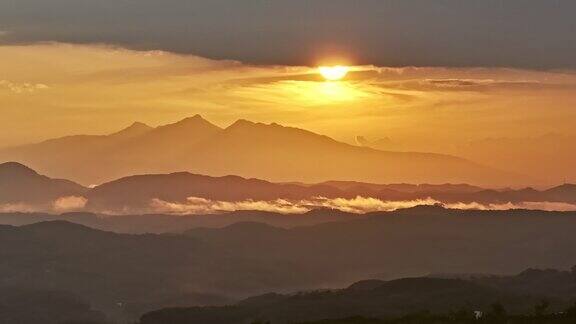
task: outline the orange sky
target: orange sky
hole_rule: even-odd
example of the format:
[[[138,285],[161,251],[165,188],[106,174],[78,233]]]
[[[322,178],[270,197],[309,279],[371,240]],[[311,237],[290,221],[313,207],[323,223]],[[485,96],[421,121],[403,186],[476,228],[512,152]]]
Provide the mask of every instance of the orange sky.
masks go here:
[[[509,165],[508,169],[520,168],[528,158],[534,164],[543,163],[561,151],[568,171],[576,153],[569,152],[576,134],[576,74],[572,71],[540,71],[482,68],[390,68],[370,66],[356,66],[343,82],[324,82],[315,68],[291,66],[252,66],[233,61],[221,61],[161,52],[143,52],[103,46],[56,44],[23,46],[0,46],[0,129],[0,147],[9,146],[72,134],[101,134],[113,132],[135,121],[145,122],[153,126],[172,122],[198,113],[219,125],[225,126],[240,118],[263,122],[272,122],[303,128],[354,144],[357,136],[364,136],[364,144],[387,150],[435,152],[455,154],[498,166]],[[562,177],[562,171],[555,175],[554,182]],[[531,156],[541,156],[542,160],[534,161]],[[567,178],[576,180],[573,172]],[[550,145],[558,147],[550,152]]]

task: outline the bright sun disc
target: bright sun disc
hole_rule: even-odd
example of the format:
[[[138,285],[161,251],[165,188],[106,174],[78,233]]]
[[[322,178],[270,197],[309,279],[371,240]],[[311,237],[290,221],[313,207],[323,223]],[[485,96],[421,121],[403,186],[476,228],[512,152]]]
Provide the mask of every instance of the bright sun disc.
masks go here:
[[[339,80],[345,77],[348,72],[349,72],[349,68],[345,66],[321,66],[323,67],[319,67],[319,72],[326,80],[333,81]]]

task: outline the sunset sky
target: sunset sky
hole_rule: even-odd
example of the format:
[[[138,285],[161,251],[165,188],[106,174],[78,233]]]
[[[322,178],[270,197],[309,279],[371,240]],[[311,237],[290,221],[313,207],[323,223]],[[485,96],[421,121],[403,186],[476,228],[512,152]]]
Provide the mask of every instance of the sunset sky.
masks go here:
[[[308,129],[348,142],[354,142],[356,136],[364,136],[367,140],[390,139],[390,144],[402,149],[431,151],[446,150],[451,146],[491,137],[536,137],[552,133],[574,135],[576,75],[569,71],[534,71],[497,68],[390,68],[371,66],[355,66],[344,81],[325,82],[314,67],[250,65],[235,61],[213,60],[191,55],[180,55],[158,51],[136,51],[106,46],[55,44],[0,47],[0,66],[2,73],[0,84],[0,99],[3,109],[1,142],[3,146],[32,142],[51,137],[82,133],[97,134],[113,132],[135,121],[145,122],[153,126],[172,122],[197,113],[223,127],[240,118],[265,122],[274,122]]]
[[[575,68],[576,43],[574,39],[576,2],[569,0],[528,0],[516,1],[494,0],[471,1],[451,0],[289,0],[192,0],[188,1],[176,0],[2,0],[0,4],[0,30],[4,31],[3,39],[11,43],[22,43],[44,41],[115,44],[130,48],[157,49],[221,59],[232,59],[257,64],[314,65],[334,54],[350,56],[359,64],[373,64],[379,66],[485,66],[545,68]]]
[[[169,7],[150,1],[57,1],[21,0],[0,3],[0,128],[0,148],[74,134],[107,134],[139,121],[157,127],[198,113],[223,128],[240,118],[303,128],[343,141],[388,150],[450,153],[497,166],[511,162],[511,170],[531,156],[539,155],[538,165],[559,151],[566,155],[566,171],[575,155],[568,150],[576,135],[576,78],[574,62],[576,43],[573,39],[574,21],[571,17],[576,5],[570,1],[528,1],[512,4],[502,1],[465,2],[457,1],[364,1],[360,7],[349,1],[249,1],[245,2],[223,1],[174,2]],[[342,81],[328,82],[319,75],[317,67],[326,62],[351,66],[348,74]],[[320,20],[315,13],[326,9],[326,16]],[[527,23],[537,14],[541,24]],[[409,22],[419,20],[417,28]],[[299,17],[295,22],[286,17]]]
[[[576,311],[576,117],[576,0],[0,0],[0,301],[0,324],[91,323],[95,324],[284,323],[413,323],[507,322],[569,322]]]

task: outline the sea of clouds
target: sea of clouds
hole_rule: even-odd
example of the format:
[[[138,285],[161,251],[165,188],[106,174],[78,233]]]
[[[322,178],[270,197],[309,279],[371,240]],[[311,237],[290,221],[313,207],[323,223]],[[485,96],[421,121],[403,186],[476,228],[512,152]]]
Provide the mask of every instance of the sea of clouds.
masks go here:
[[[391,211],[423,205],[441,205],[447,208],[458,209],[493,210],[526,209],[531,209],[551,211],[576,211],[576,205],[558,202],[527,202],[495,204],[483,204],[475,202],[469,203],[445,203],[431,198],[411,200],[382,200],[375,198],[358,196],[350,199],[344,198],[331,198],[319,197],[303,200],[289,200],[281,199],[265,201],[259,200],[246,200],[233,202],[213,200],[195,197],[190,197],[184,202],[170,202],[159,199],[153,199],[150,206],[154,212],[173,214],[205,214],[225,212],[240,210],[256,210],[282,213],[286,214],[303,213],[315,209],[324,208],[359,214],[380,211]]]
[[[446,208],[468,210],[501,210],[522,209],[552,211],[576,211],[576,204],[546,201],[536,202],[524,202],[489,204],[474,202],[445,203],[431,198],[411,200],[383,200],[375,198],[358,196],[354,198],[336,198],[316,197],[308,199],[298,200],[277,199],[273,200],[254,200],[250,199],[238,201],[228,201],[214,200],[198,197],[189,197],[183,202],[167,201],[156,198],[151,200],[149,206],[145,210],[128,208],[100,210],[92,210],[87,207],[88,200],[84,197],[78,196],[68,196],[59,198],[47,205],[35,205],[23,203],[0,204],[0,212],[4,213],[21,212],[43,212],[60,213],[80,211],[84,211],[115,215],[141,213],[155,213],[181,215],[190,215],[213,214],[236,211],[248,210],[274,212],[284,214],[301,214],[316,209],[332,209],[350,213],[360,214],[381,211],[391,211],[425,205],[440,205]]]

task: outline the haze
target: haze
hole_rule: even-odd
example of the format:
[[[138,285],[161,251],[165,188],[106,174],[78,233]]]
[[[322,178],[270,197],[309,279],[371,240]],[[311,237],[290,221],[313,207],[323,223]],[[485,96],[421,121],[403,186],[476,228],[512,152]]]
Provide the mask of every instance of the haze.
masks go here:
[[[504,170],[525,174],[538,179],[535,183],[555,184],[576,179],[576,171],[572,168],[576,155],[572,147],[575,136],[576,75],[570,70],[542,71],[501,68],[477,68],[419,67],[391,68],[368,65],[354,66],[342,82],[325,82],[315,67],[251,65],[231,60],[216,60],[190,55],[181,55],[163,51],[139,51],[100,45],[78,45],[51,43],[34,45],[0,45],[0,67],[2,74],[0,85],[0,103],[2,107],[0,146],[7,147],[73,134],[109,134],[138,121],[154,126],[174,122],[198,113],[223,128],[241,118],[259,122],[274,123],[306,129],[345,142],[390,151],[413,151],[451,154]]]

